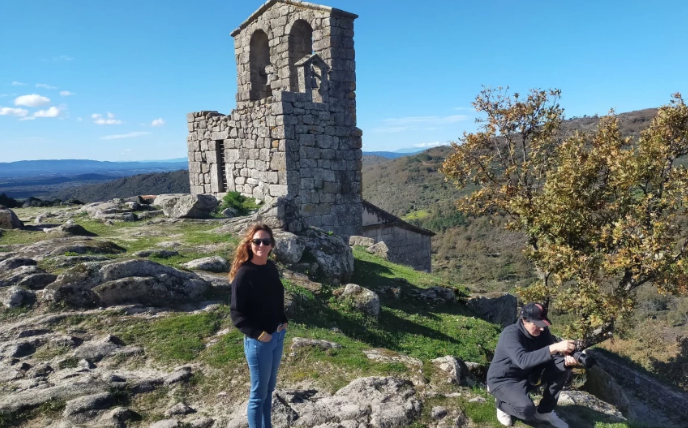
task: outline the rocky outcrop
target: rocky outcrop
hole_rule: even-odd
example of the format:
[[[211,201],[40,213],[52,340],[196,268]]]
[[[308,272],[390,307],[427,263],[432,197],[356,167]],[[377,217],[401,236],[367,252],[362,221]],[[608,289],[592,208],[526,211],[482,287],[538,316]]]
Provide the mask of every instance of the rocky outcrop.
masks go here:
[[[225,272],[229,272],[229,265],[228,261],[224,258],[219,256],[214,256],[210,257],[207,257],[190,261],[181,265],[185,268],[193,270],[200,270],[219,273]]]
[[[36,301],[36,296],[34,292],[17,286],[13,286],[5,289],[0,289],[0,301],[5,308],[15,308],[32,304]]]
[[[481,318],[492,323],[499,324],[504,327],[514,323],[517,317],[517,298],[509,294],[494,294],[472,297],[467,302],[468,308]]]
[[[164,258],[168,258],[173,257],[179,255],[179,252],[172,250],[162,250],[154,249],[152,250],[144,250],[136,252],[133,255],[137,257],[142,257],[144,258],[149,257]]]
[[[18,255],[20,257],[32,258],[38,261],[44,260],[45,258],[65,255],[67,253],[71,253],[79,255],[110,254],[121,254],[127,250],[110,241],[100,240],[87,237],[62,237],[58,238],[49,239],[25,246],[19,250]]]
[[[465,363],[461,360],[453,356],[447,356],[438,358],[431,360],[442,372],[444,372],[448,383],[452,383],[456,385],[473,387],[477,384],[476,380]]]
[[[42,289],[49,284],[55,281],[57,277],[44,271],[36,266],[36,261],[32,259],[23,257],[13,257],[0,262],[0,287],[6,287],[17,286],[34,290]]]
[[[412,384],[408,381],[392,377],[369,377],[356,379],[330,397],[298,390],[278,390],[273,397],[273,424],[277,427],[284,427],[296,425],[303,427],[357,427],[361,426],[387,428],[407,427],[420,417],[421,403]],[[237,412],[230,416],[227,428],[243,428],[248,427],[245,413],[246,403],[237,406]]]
[[[324,350],[341,348],[340,344],[334,342],[323,340],[312,339],[297,337],[292,338],[291,350],[293,351],[300,348],[307,348],[311,347],[323,349]]]
[[[349,245],[352,246],[359,246],[370,247],[374,245],[376,241],[372,238],[363,236],[355,236],[355,235],[349,237]]]
[[[123,393],[130,398],[138,394],[154,391],[165,386],[171,388],[189,380],[193,373],[189,366],[180,367],[170,372],[149,368],[117,370],[100,361],[117,356],[124,359],[143,353],[142,349],[125,345],[119,338],[109,335],[91,340],[83,340],[36,327],[61,319],[56,315],[35,317],[12,325],[0,325],[0,380],[12,393],[0,396],[0,419],[13,421],[14,416],[50,403],[65,403],[63,412],[51,416],[55,426],[91,426],[125,428],[127,421],[142,418],[131,410],[121,406]],[[68,353],[46,361],[34,358],[43,347],[58,349],[71,349]],[[196,417],[196,423],[185,426],[210,427],[212,420]],[[171,410],[178,416],[190,413],[189,409],[174,406]],[[19,339],[11,338],[15,334]]]
[[[355,309],[371,317],[378,318],[380,313],[380,300],[378,295],[374,292],[366,288],[364,288],[356,284],[347,284],[346,286],[335,291],[335,295],[337,295],[339,300],[344,301],[349,301]]]
[[[6,272],[17,268],[21,266],[34,266],[38,263],[33,259],[21,257],[13,257],[3,260],[0,264],[0,272]]]
[[[218,201],[214,196],[201,194],[163,194],[157,196],[152,204],[161,208],[165,216],[175,218],[208,218],[213,210],[217,207]]]
[[[118,200],[112,200],[114,201],[90,203],[81,208],[80,212],[88,214],[92,218],[102,220],[125,221],[135,221],[139,219],[133,211],[138,207],[131,204],[126,205]]]
[[[64,236],[96,236],[96,234],[88,231],[82,226],[78,224],[73,220],[69,220],[58,227],[49,229],[45,229],[45,233],[53,233],[58,234]]]
[[[11,209],[7,208],[0,208],[0,229],[24,229],[24,224],[16,215]]]
[[[413,297],[419,299],[424,300],[430,303],[439,304],[451,304],[456,302],[456,298],[455,291],[450,288],[438,286],[434,286],[426,289],[415,289],[409,290],[409,294]]]
[[[58,277],[56,281],[46,289],[42,299],[53,302],[61,302],[73,307],[89,307],[129,303],[139,303],[154,306],[171,305],[201,300],[211,285],[194,274],[182,271],[147,260],[129,260],[105,264],[82,264],[70,269]]]

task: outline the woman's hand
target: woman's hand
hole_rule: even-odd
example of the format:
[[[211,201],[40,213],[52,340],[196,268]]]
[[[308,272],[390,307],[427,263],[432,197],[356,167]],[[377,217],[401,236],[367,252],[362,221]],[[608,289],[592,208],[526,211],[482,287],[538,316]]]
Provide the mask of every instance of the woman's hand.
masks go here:
[[[271,339],[271,335],[265,332],[259,336],[257,340],[265,343],[269,342]]]
[[[278,327],[277,332],[286,331],[288,326],[288,323],[285,322]]]

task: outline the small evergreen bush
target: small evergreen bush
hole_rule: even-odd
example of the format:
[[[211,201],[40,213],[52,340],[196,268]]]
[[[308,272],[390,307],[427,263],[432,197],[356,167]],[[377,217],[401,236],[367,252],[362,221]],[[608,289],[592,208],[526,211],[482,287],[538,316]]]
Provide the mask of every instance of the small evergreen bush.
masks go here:
[[[217,211],[221,212],[227,208],[231,208],[237,211],[237,214],[241,216],[246,215],[251,211],[260,207],[260,204],[256,203],[255,199],[246,197],[238,192],[232,191],[234,192],[228,192],[224,197],[221,204],[218,206]]]

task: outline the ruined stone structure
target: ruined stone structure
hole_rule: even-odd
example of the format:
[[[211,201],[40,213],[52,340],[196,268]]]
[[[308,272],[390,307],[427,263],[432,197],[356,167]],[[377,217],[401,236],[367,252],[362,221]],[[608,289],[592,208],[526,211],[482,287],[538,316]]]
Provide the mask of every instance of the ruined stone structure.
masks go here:
[[[436,233],[412,225],[364,200],[363,203],[362,235],[373,239],[377,242],[384,241],[389,248],[388,259],[396,263],[408,265],[418,270],[431,271],[431,239]]]
[[[365,226],[362,196],[362,131],[356,127],[356,86],[353,26],[356,15],[336,9],[294,0],[269,0],[233,31],[237,69],[237,107],[227,116],[211,110],[187,114],[189,171],[191,194],[211,194],[219,198],[231,190],[267,202],[283,197],[291,200],[308,226],[314,226],[346,237],[363,234],[385,242],[390,250],[390,260],[411,265],[417,269],[430,270],[430,232],[414,227],[387,213],[383,216],[367,215]]]
[[[360,234],[362,214],[361,197],[361,160],[362,132],[356,126],[355,63],[353,23],[356,15],[328,7],[292,0],[271,0],[266,3],[230,34],[234,37],[237,68],[237,107],[228,115],[206,111],[187,114],[189,165],[191,192],[211,194],[220,197],[228,191],[237,191],[245,195],[266,201],[285,196],[295,201],[307,223],[343,235]]]

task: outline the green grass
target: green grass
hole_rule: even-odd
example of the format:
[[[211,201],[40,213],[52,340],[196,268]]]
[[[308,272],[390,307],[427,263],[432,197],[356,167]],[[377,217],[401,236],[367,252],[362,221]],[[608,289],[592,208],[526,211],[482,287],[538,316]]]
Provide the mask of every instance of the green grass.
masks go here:
[[[120,327],[119,336],[127,343],[133,343],[145,346],[146,353],[158,361],[167,362],[188,362],[196,358],[205,348],[204,339],[212,335],[220,328],[223,316],[221,311],[187,315],[172,316],[156,320],[143,322],[139,321]]]
[[[495,348],[500,328],[476,318],[462,303],[468,292],[465,287],[440,276],[417,271],[379,258],[355,247],[355,275],[350,281],[377,292],[381,299],[381,314],[378,320],[362,315],[334,296],[335,287],[325,283],[320,292],[314,293],[286,280],[283,284],[295,302],[296,309],[291,316],[279,380],[280,384],[293,384],[302,381],[313,382],[331,393],[359,377],[372,375],[409,377],[416,376],[416,368],[397,363],[383,363],[369,360],[362,351],[378,347],[391,354],[398,353],[421,359],[425,381],[437,379],[440,374],[429,360],[451,354],[467,361],[486,363],[488,353]],[[58,324],[67,327],[78,326],[91,332],[116,334],[127,344],[144,347],[146,357],[169,366],[194,361],[208,366],[213,374],[207,378],[198,372],[191,386],[182,393],[191,397],[207,394],[210,398],[220,391],[228,390],[227,379],[236,378],[241,386],[248,378],[243,348],[243,335],[232,326],[227,305],[216,310],[195,314],[181,312],[146,320],[117,313],[69,317]],[[110,226],[78,216],[75,220],[102,240],[111,240],[127,251],[112,257],[116,259],[129,258],[134,251],[156,248],[163,241],[179,241],[178,256],[150,259],[176,268],[192,259],[215,254],[229,257],[239,239],[235,236],[208,232],[220,225],[217,221],[184,221],[151,225],[144,222],[118,222]],[[423,417],[413,425],[419,427],[433,423],[427,413],[434,404],[462,409],[480,427],[497,427],[493,398],[483,390],[473,390],[469,396],[483,395],[487,403],[470,403],[467,397],[430,399],[424,406]],[[446,287],[454,290],[458,301],[451,304],[435,304],[413,298],[414,292],[434,286]],[[156,412],[163,397],[156,392],[132,398],[132,406],[142,413],[147,422],[164,417]],[[302,348],[291,355],[291,339],[296,336],[337,342],[342,348],[329,350]],[[584,426],[605,428],[637,427],[602,418],[599,414],[587,414],[582,410],[575,413]],[[3,245],[45,239],[45,233],[10,230],[0,241]],[[0,312],[0,319],[12,319],[26,313],[26,309]],[[397,299],[383,292],[384,287],[399,287],[401,297]],[[62,350],[45,348],[43,358],[52,358],[61,354]],[[77,362],[69,358],[63,360],[59,367],[75,367]],[[455,387],[442,383],[440,390],[455,391]],[[217,331],[229,328],[227,335],[216,336]],[[205,252],[200,246],[218,246]],[[136,364],[140,361],[126,360],[121,364]]]

